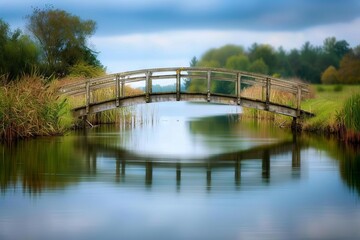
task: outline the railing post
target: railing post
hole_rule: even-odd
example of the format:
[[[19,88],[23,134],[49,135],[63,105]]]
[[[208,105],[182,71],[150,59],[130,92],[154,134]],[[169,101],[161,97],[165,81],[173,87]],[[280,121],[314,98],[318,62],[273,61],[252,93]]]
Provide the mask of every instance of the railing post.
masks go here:
[[[147,103],[151,102],[151,100],[150,96],[152,92],[152,84],[151,77],[152,73],[150,72],[146,72],[146,103]]]
[[[267,77],[266,80],[266,102],[265,109],[268,110],[269,110],[270,96],[270,83],[271,85],[270,80],[270,78]]]
[[[116,78],[115,86],[116,96],[116,107],[119,107],[120,91],[120,77],[117,73]]]
[[[297,87],[297,116],[300,116],[301,102],[301,85],[298,84]]]
[[[208,71],[207,74],[207,101],[210,102],[210,96],[211,80],[211,71]]]
[[[241,75],[239,72],[237,75],[236,90],[237,100],[237,104],[240,105],[241,101]]]
[[[123,97],[121,98],[125,97],[125,77],[123,76],[124,77],[120,77],[121,88],[120,93],[120,97]]]
[[[179,68],[176,72],[176,100],[179,101],[180,101],[181,83],[180,82],[181,73],[181,71]]]
[[[90,101],[90,83],[89,79],[86,83],[86,97],[85,95],[86,99],[86,111],[87,115],[89,113]]]

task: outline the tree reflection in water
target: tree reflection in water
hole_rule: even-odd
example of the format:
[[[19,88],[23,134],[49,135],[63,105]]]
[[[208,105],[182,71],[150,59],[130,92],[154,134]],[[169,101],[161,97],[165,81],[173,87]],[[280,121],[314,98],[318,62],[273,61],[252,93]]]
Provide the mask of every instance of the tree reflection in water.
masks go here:
[[[165,182],[173,183],[174,187],[179,191],[191,186],[191,181],[197,181],[198,186],[208,191],[233,188],[240,190],[249,186],[264,186],[301,178],[301,156],[303,151],[309,148],[319,149],[327,152],[333,158],[339,162],[339,170],[342,179],[350,189],[360,194],[360,151],[351,147],[345,147],[338,144],[336,140],[303,136],[279,143],[262,146],[258,146],[245,150],[208,156],[203,158],[185,159],[168,158],[163,156],[144,156],[120,148],[112,143],[112,138],[101,140],[85,136],[64,136],[66,137],[47,138],[25,141],[21,141],[11,146],[0,146],[0,187],[3,194],[12,189],[17,189],[30,194],[39,194],[45,190],[49,191],[63,189],[74,184],[91,179],[95,181],[108,181],[123,185],[142,185],[147,188],[164,185]],[[192,121],[190,128],[194,134],[210,134],[214,132],[203,129],[212,129],[212,125],[202,125]],[[111,169],[104,171],[102,162],[105,158]],[[281,158],[281,164],[276,163]],[[230,129],[224,129],[230,133]]]

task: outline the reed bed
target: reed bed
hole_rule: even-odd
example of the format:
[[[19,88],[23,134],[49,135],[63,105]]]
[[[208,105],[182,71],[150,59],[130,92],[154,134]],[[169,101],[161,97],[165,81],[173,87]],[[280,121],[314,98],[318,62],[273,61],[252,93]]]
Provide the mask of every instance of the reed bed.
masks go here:
[[[291,123],[291,118],[283,115],[277,114],[270,112],[256,109],[248,108],[243,108],[242,118],[247,118],[256,119],[275,122],[277,125],[282,126]],[[275,89],[271,89],[270,94],[270,100],[271,102],[290,106],[295,107],[296,105],[296,96],[293,94]],[[262,86],[251,86],[246,88],[241,91],[241,97],[255,99],[265,101],[265,92]]]
[[[87,119],[94,124],[111,124],[115,123],[128,124],[132,124],[136,119],[134,107],[126,107],[122,108],[119,108],[95,114],[89,115]],[[105,100],[114,99],[116,96],[115,88],[113,85],[112,87],[102,88],[91,92],[90,101],[93,102],[100,102]],[[76,96],[71,96],[67,98],[70,106],[74,108],[86,105],[86,100],[85,95],[78,95]],[[59,81],[56,84],[57,88],[72,83],[85,81],[85,78],[81,77],[70,77]],[[134,88],[130,86],[125,86],[125,96],[130,96],[142,94],[145,92],[141,90]]]
[[[62,134],[72,125],[73,121],[70,111],[70,106],[65,99],[57,97],[56,89],[53,85],[43,83],[45,82],[40,76],[23,76],[20,80],[4,85],[0,86],[0,141],[5,142],[10,142],[16,139],[37,136],[45,136]]]
[[[360,93],[357,93],[348,98],[345,102],[343,106],[343,108],[337,115],[337,120],[338,132],[342,134],[341,135],[342,139],[344,139],[348,142],[357,144],[360,143]]]
[[[123,108],[119,108],[99,113],[91,115],[88,118],[90,121],[96,124],[110,124],[115,123],[130,124],[134,119],[136,117],[134,107],[125,107]],[[108,87],[110,88],[100,89],[93,92],[91,98],[91,102],[98,102],[110,99],[115,98],[116,95],[114,87]],[[131,96],[145,93],[141,90],[132,88],[130,86],[125,86],[125,96]]]
[[[355,94],[348,99],[345,103],[343,108],[344,120],[345,126],[349,129],[360,132],[360,93],[356,94]]]

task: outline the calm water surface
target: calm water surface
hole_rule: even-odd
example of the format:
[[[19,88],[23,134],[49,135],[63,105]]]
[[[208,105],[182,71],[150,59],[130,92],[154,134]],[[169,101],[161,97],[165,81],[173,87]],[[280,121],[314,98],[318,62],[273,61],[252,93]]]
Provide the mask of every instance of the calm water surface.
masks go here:
[[[233,114],[239,111],[234,107],[178,103],[141,106],[144,121],[137,121],[127,126],[105,126],[60,137],[22,141],[11,147],[0,146],[0,239],[360,239],[360,151],[342,146],[335,141],[319,137],[294,136],[290,133],[267,125],[240,120]]]

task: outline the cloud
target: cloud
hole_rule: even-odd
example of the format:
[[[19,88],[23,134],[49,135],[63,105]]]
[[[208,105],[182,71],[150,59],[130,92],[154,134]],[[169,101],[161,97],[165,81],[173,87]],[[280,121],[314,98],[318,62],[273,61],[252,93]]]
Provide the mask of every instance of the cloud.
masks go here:
[[[99,34],[106,34],[110,32],[121,34],[127,34],[137,32],[155,32],[162,31],[191,29],[196,30],[200,29],[223,30],[251,30],[255,31],[294,30],[304,29],[313,26],[338,22],[345,22],[350,21],[359,16],[360,8],[356,1],[351,0],[343,1],[324,1],[320,0],[310,1],[261,1],[257,0],[255,1],[223,1],[219,4],[215,1],[209,5],[217,7],[209,7],[206,1],[197,1],[196,5],[188,3],[190,1],[176,1],[181,3],[174,4],[170,1],[161,5],[148,6],[136,8],[110,8],[104,5],[91,14],[98,19],[99,27]]]
[[[84,1],[78,1],[64,0],[59,2],[34,0],[21,1],[16,0],[2,3],[0,14],[5,19],[15,20],[24,17],[24,12],[31,13],[31,6],[43,7],[48,3],[53,4],[55,8],[60,8],[86,19],[95,20],[98,24],[98,35],[126,34],[142,32],[153,32],[179,30],[197,30],[202,29],[223,30],[279,31],[300,30],[315,26],[340,22],[349,22],[360,16],[360,5],[358,0],[299,0],[295,1],[279,0],[270,1],[256,0],[239,1],[227,0],[152,0],[120,0]]]
[[[16,27],[25,28],[26,21],[25,16],[31,14],[33,6],[43,8],[47,4],[52,4],[56,8],[63,9],[84,19],[91,19],[97,22],[97,31],[90,41],[94,49],[100,52],[99,59],[107,67],[109,72],[114,72],[153,67],[178,66],[187,66],[190,59],[194,56],[200,57],[206,50],[226,44],[236,44],[248,47],[253,43],[267,43],[277,47],[282,46],[286,49],[300,48],[304,42],[309,41],[315,45],[321,45],[324,39],[331,36],[348,41],[352,47],[359,44],[360,32],[356,31],[360,26],[360,0],[296,0],[292,1],[282,0],[267,1],[263,0],[245,0],[241,1],[225,0],[125,0],[79,1],[65,0],[60,1],[40,0],[12,0],[0,2],[0,16],[9,23],[12,29]]]

